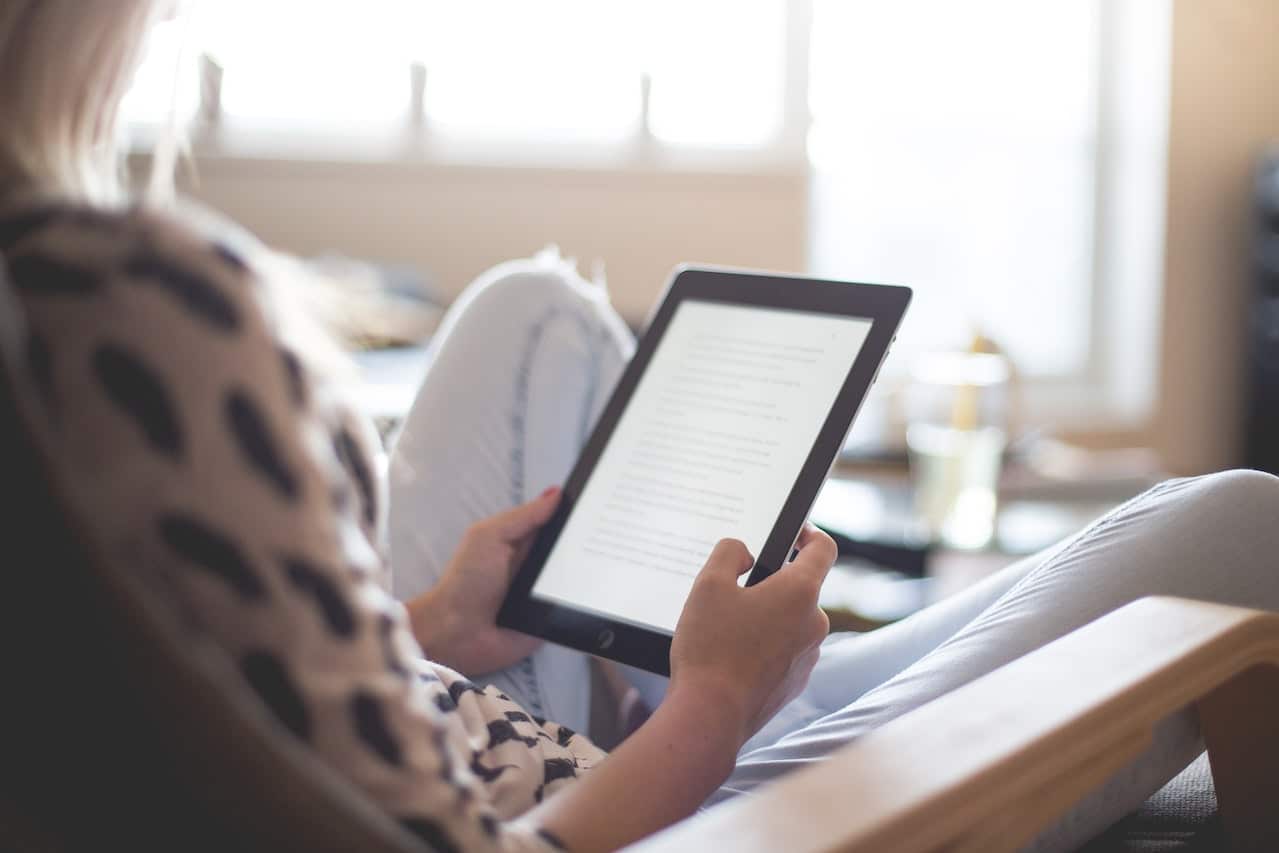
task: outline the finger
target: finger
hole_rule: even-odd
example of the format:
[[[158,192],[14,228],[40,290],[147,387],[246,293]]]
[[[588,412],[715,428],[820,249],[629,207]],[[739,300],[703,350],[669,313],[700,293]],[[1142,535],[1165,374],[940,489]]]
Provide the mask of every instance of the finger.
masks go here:
[[[816,534],[820,532],[818,528],[810,522],[806,521],[803,526],[797,539],[795,545],[796,550],[802,548],[811,541]]]
[[[805,576],[819,586],[824,581],[838,554],[838,549],[832,538],[822,531],[810,525],[806,525],[800,536],[798,553],[794,561],[781,574],[788,571],[792,576],[797,575]]]
[[[830,633],[830,620],[828,614],[819,607],[816,612],[813,622],[814,647],[820,647]]]
[[[536,651],[544,645],[544,641],[540,638],[529,635],[522,632],[510,629],[498,628],[494,633],[520,658],[526,657]]]
[[[508,574],[513,578],[531,551],[534,541],[534,537],[528,536],[512,545],[511,558],[508,565],[509,569]]]
[[[712,576],[718,575],[730,579],[734,579],[749,570],[754,564],[754,559],[743,542],[736,539],[722,539],[714,547],[703,569],[703,573]]]
[[[819,646],[808,650],[799,656],[796,660],[794,665],[796,670],[803,673],[803,681],[806,684],[820,658],[821,650]]]
[[[551,487],[542,492],[537,498],[494,516],[485,523],[503,542],[515,542],[535,531],[548,521],[558,505],[562,491],[557,487]]]

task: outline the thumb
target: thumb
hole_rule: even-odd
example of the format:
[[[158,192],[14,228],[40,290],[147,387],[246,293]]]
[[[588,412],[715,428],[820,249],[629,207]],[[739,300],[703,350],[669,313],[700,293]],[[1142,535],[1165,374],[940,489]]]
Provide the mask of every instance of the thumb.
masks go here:
[[[558,505],[562,494],[560,487],[550,487],[532,500],[497,515],[491,519],[492,528],[499,538],[507,542],[513,542],[523,538],[539,528],[548,521]]]
[[[735,582],[736,578],[747,571],[754,565],[754,558],[742,541],[735,539],[721,539],[715,546],[708,558],[702,572],[708,576],[719,575]]]
[[[805,574],[820,587],[838,556],[838,547],[830,536],[811,524],[805,524],[797,543],[799,551],[795,559],[786,570],[793,575]]]

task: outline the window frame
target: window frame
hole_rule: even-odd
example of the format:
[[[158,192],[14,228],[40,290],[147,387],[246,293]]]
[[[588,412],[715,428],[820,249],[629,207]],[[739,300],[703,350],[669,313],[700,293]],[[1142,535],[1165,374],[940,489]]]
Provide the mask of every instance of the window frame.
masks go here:
[[[1037,378],[1022,388],[1022,409],[1036,414],[1027,421],[1075,431],[1109,431],[1141,429],[1154,414],[1159,380],[1168,132],[1171,86],[1172,0],[1131,0],[1121,3],[1100,1],[1098,22],[1096,150],[1094,160],[1094,194],[1088,347],[1084,368],[1075,375]]]

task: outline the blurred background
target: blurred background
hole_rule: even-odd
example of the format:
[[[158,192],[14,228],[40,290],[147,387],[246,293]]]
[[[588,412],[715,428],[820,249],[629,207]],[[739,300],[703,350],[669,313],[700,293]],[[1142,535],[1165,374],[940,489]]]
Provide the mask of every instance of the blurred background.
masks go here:
[[[616,307],[638,329],[677,262],[706,262],[912,286],[916,298],[881,379],[860,417],[833,490],[818,505],[851,555],[915,580],[899,609],[939,594],[937,577],[966,579],[1049,542],[1160,477],[1241,465],[1279,469],[1279,185],[1266,154],[1279,135],[1279,4],[1269,0],[623,0],[215,0],[162,27],[125,105],[139,174],[163,126],[175,117],[190,129],[182,191],[357,291],[442,308],[487,266],[555,244],[588,276],[605,276]],[[370,329],[361,342],[401,345],[365,358],[370,409],[392,424],[429,357],[430,310],[411,323]],[[920,417],[958,431],[995,427],[994,467],[938,487],[959,452],[907,440]],[[991,492],[989,530],[944,536],[941,522],[967,478]],[[937,358],[973,353],[998,358],[993,391],[965,366],[937,371]],[[953,395],[940,417],[919,413],[919,389]],[[998,400],[969,423],[974,391]],[[937,571],[938,553],[950,554],[951,575]]]

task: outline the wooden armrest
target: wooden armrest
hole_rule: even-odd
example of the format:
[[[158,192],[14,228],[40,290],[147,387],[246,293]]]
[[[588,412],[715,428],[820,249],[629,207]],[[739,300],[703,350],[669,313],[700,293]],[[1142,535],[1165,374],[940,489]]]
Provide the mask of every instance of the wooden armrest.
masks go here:
[[[1155,723],[1197,702],[1216,782],[1221,814],[1236,849],[1279,850],[1279,822],[1272,804],[1279,802],[1279,615],[1173,598],[1146,598],[1130,604],[881,727],[810,768],[791,774],[759,791],[716,806],[634,846],[639,851],[731,850],[738,852],[872,851],[1015,850],[1149,746]]]

